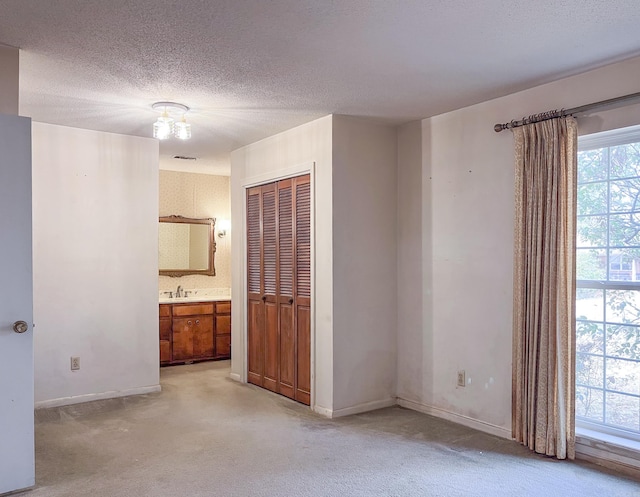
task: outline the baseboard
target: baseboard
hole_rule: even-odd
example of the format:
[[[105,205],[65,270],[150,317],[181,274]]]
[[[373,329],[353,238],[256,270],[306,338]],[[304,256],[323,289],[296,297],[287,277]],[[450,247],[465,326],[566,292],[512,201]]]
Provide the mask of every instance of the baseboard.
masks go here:
[[[328,418],[332,418],[333,416],[333,411],[330,409],[322,407],[315,405],[312,410],[318,414]]]
[[[635,478],[640,478],[640,452],[634,448],[626,447],[602,440],[598,440],[589,436],[578,434],[576,436],[576,459],[583,460],[605,467]]]
[[[236,373],[230,373],[229,376],[232,380],[239,382],[242,382],[242,379],[240,374]]]
[[[350,407],[333,410],[331,417],[335,418],[357,414],[393,406],[397,404],[396,398],[389,398],[375,401],[358,404]]]
[[[414,401],[398,398],[397,402],[400,406],[454,422],[471,428],[503,438],[512,439],[511,431],[502,427],[453,412],[438,407],[422,404]]]
[[[6,497],[24,493],[25,492],[30,491],[36,489],[35,485],[31,485],[23,488],[14,490],[7,492],[4,493],[0,492],[0,497]]]
[[[59,398],[35,402],[34,407],[37,409],[56,407],[94,401],[121,397],[159,392],[161,391],[161,385],[157,385],[141,387],[118,391],[117,390],[98,393],[87,394],[75,396]]]

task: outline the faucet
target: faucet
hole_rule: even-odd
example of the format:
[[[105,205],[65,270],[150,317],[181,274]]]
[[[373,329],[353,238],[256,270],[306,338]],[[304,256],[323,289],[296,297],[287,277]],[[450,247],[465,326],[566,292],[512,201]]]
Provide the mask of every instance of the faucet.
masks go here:
[[[178,298],[182,297],[182,288],[179,284],[178,286],[175,293],[177,299]]]

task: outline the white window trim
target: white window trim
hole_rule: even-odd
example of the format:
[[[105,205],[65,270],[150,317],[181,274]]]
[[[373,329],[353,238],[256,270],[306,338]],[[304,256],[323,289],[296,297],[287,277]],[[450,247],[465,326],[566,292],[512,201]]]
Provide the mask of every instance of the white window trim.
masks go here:
[[[576,449],[579,456],[584,459],[599,463],[603,463],[616,469],[630,470],[633,474],[640,469],[640,435],[610,427],[576,419]],[[633,143],[640,142],[640,125],[617,129],[579,137],[578,144],[578,152]],[[615,282],[625,287],[637,287],[638,284],[619,282]]]

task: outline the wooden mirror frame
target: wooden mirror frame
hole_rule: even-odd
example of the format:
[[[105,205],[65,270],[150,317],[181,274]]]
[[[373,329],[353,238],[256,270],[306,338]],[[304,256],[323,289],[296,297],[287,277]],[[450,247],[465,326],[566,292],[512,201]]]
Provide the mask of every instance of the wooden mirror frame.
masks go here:
[[[162,217],[158,218],[160,223],[174,223],[197,224],[209,225],[209,265],[208,269],[202,270],[165,270],[159,269],[159,274],[163,276],[178,277],[188,275],[197,275],[216,276],[214,260],[215,261],[216,244],[214,235],[216,218],[208,218],[202,219],[188,218],[176,215]]]

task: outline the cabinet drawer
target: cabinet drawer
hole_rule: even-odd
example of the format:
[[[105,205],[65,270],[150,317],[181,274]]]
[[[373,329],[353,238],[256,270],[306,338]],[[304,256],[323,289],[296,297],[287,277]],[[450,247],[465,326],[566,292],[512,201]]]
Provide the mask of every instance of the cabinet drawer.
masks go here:
[[[216,305],[216,313],[221,314],[229,314],[231,311],[231,302],[226,301],[228,302],[217,302]]]
[[[185,316],[196,315],[213,314],[213,310],[214,306],[213,303],[206,303],[208,304],[180,305],[173,304],[173,316]]]
[[[161,304],[159,307],[159,316],[162,317],[171,317],[171,304]]]

